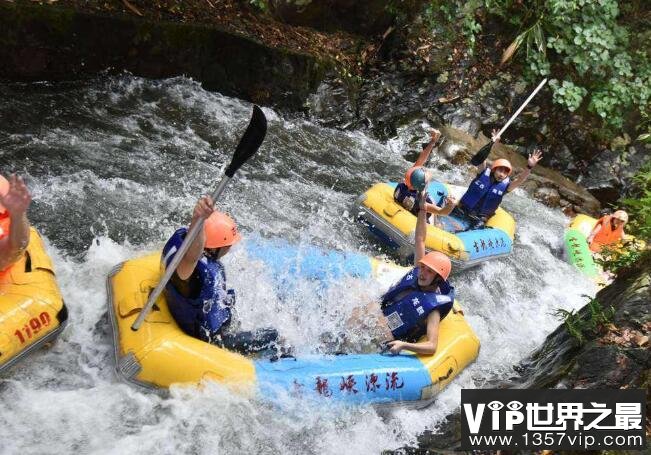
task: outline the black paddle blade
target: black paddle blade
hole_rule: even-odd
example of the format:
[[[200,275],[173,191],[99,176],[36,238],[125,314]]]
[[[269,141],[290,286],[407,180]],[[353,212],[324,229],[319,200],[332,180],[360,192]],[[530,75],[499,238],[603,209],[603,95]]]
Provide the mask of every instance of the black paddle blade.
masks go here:
[[[470,163],[475,166],[477,166],[484,162],[488,157],[490,153],[491,149],[493,145],[493,141],[491,141],[484,146],[471,158]]]
[[[253,155],[257,152],[265,137],[267,129],[267,120],[262,110],[254,104],[252,117],[250,122],[235,151],[231,161],[226,169],[225,174],[231,179],[236,171]]]

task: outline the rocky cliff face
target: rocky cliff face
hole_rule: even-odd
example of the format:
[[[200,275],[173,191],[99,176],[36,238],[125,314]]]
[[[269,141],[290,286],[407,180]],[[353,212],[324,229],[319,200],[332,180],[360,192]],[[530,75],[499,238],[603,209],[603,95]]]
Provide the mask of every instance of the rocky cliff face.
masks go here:
[[[27,81],[48,80],[53,81],[92,76],[102,71],[129,71],[136,75],[152,78],[162,78],[185,75],[200,81],[207,89],[259,103],[285,106],[298,109],[308,94],[313,92],[332,64],[316,56],[282,47],[265,45],[261,41],[212,25],[149,20],[125,14],[107,14],[103,12],[89,12],[74,8],[38,5],[19,1],[15,3],[0,2],[0,60],[4,61],[0,68],[0,78]]]
[[[561,324],[538,349],[516,367],[520,376],[506,380],[495,380],[488,388],[552,388],[609,389],[630,388],[651,390],[651,255],[647,254],[646,258],[597,294],[595,300],[581,309],[571,325]],[[436,451],[458,448],[461,428],[460,414],[450,415],[437,434],[427,434],[422,437],[420,447]],[[608,322],[598,323],[602,315],[607,315]],[[651,395],[647,394],[647,410],[651,404]],[[647,418],[647,428],[651,428],[651,419]]]

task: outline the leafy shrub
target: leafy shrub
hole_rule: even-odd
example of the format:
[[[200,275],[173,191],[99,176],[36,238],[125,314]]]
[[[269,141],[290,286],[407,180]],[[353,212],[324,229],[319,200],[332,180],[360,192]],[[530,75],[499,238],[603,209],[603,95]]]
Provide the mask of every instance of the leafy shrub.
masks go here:
[[[639,125],[646,133],[650,132],[648,108],[651,94],[651,63],[644,44],[631,39],[632,31],[618,22],[620,6],[617,0],[479,0],[445,2],[441,0],[432,0],[428,12],[441,11],[441,19],[459,21],[471,47],[475,44],[476,35],[482,28],[476,19],[479,11],[495,16],[507,27],[516,30],[514,40],[504,52],[502,60],[504,64],[512,58],[521,58],[524,64],[524,77],[530,80],[539,80],[541,76],[549,76],[554,101],[571,111],[583,108],[601,118],[605,126],[612,130],[621,130],[628,111],[637,110],[646,121]]]
[[[586,335],[597,333],[603,326],[612,322],[616,310],[611,306],[604,308],[596,298],[584,295],[588,300],[588,304],[576,314],[573,309],[569,311],[561,308],[555,310],[554,314],[565,326],[569,334],[582,345],[586,340]]]

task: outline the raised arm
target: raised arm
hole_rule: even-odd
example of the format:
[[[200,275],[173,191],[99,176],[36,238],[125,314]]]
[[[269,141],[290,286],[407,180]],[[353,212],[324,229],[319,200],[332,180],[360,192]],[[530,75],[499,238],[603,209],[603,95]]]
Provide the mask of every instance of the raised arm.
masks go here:
[[[425,255],[425,245],[427,230],[427,216],[426,205],[424,202],[427,198],[426,190],[423,190],[420,194],[420,198],[421,204],[419,204],[421,208],[417,216],[417,221],[415,231],[414,258],[414,265],[418,267],[418,263]]]
[[[176,272],[181,280],[187,280],[192,274],[198,262],[202,255],[205,243],[205,234],[202,228],[196,237],[193,241],[177,268]],[[204,196],[197,201],[194,209],[192,218],[189,229],[190,231],[196,223],[209,217],[214,212],[214,204],[210,196]]]
[[[9,180],[9,191],[4,197],[0,196],[0,202],[8,212],[10,217],[9,235],[0,241],[0,270],[5,269],[19,259],[22,253],[28,245],[29,241],[29,224],[26,213],[31,201],[31,195],[22,178],[12,174]]]
[[[433,148],[441,135],[440,131],[436,129],[432,129],[430,133],[431,138],[428,144],[424,147],[414,165],[415,166],[424,166],[428,159],[430,155]]]
[[[529,155],[527,164],[527,168],[520,173],[517,178],[512,181],[509,186],[507,192],[511,192],[512,191],[523,184],[530,174],[532,170],[542,158],[542,152],[537,148],[533,153]]]

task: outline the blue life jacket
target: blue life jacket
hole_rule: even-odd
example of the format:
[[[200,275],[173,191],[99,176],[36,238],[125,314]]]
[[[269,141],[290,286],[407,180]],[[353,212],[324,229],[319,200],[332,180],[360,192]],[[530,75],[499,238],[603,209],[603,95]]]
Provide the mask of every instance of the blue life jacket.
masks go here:
[[[503,197],[507,192],[510,182],[509,176],[500,182],[493,181],[491,177],[491,169],[488,168],[474,178],[466,192],[461,199],[460,204],[471,213],[483,217],[489,217],[493,215],[501,203]]]
[[[418,281],[418,266],[408,273],[383,296],[381,305],[383,313],[387,319],[390,328],[395,339],[417,339],[426,333],[426,319],[433,310],[439,310],[441,321],[445,318],[454,305],[454,289],[446,279],[439,287],[440,292],[419,290]]]
[[[404,182],[397,184],[394,193],[394,200],[402,206],[413,214],[417,216],[420,209],[419,202],[419,193],[415,190],[410,190]],[[428,196],[425,202],[429,203],[433,203],[433,200]],[[428,212],[427,216],[428,218],[432,215]]]
[[[216,338],[224,325],[231,321],[231,307],[234,303],[234,290],[226,290],[226,278],[223,264],[219,261],[203,255],[198,262],[193,272],[201,284],[199,295],[195,298],[184,297],[170,280],[166,286],[165,291],[166,300],[172,315],[182,330],[186,333],[207,342],[211,342]],[[187,233],[187,228],[181,228],[174,233],[163,248],[162,257],[165,267],[169,265],[182,243]]]

